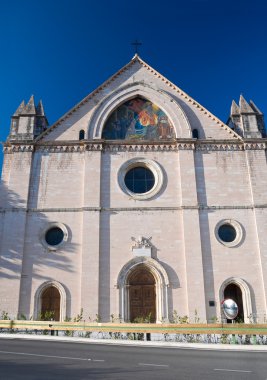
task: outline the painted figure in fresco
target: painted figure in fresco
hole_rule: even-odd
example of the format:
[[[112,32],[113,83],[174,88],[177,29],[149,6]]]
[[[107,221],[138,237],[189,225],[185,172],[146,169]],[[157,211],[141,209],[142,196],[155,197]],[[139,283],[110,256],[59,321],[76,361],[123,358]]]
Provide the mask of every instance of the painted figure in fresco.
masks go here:
[[[147,137],[148,127],[151,125],[155,125],[155,119],[151,109],[150,111],[145,103],[147,103],[143,99],[139,98],[134,98],[128,102],[128,108],[134,112],[134,116],[132,121],[127,131],[126,138],[134,139],[138,139]]]
[[[174,130],[166,114],[156,105],[146,100],[139,97],[137,97],[130,100],[117,108],[108,119],[103,132],[103,138],[108,139],[136,139],[147,140],[170,139],[175,137]]]
[[[164,113],[163,115],[159,115],[158,124],[158,130],[159,138],[162,139],[169,139],[173,137],[173,127],[171,126],[167,117]]]

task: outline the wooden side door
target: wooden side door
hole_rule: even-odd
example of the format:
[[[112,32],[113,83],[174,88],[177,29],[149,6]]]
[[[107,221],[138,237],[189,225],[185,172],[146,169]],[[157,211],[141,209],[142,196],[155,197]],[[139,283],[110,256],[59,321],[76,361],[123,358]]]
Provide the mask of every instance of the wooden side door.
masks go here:
[[[54,312],[54,318],[52,318],[56,321],[60,321],[60,294],[57,288],[51,286],[44,291],[41,298],[41,312],[43,316],[44,316],[46,312]]]

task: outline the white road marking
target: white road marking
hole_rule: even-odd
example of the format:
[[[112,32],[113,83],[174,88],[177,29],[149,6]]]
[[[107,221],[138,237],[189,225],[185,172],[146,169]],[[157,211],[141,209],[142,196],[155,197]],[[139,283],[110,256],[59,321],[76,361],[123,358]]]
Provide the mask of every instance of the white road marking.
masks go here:
[[[220,371],[235,372],[248,373],[252,373],[252,371],[246,370],[242,370],[226,369],[214,369],[214,371]]]
[[[138,363],[138,365],[143,366],[149,366],[164,367],[168,367],[168,365],[163,365],[148,363]]]
[[[21,355],[27,356],[42,357],[50,358],[61,359],[77,360],[84,361],[90,361],[93,359],[87,358],[81,358],[58,356],[47,355],[37,354],[26,353],[20,352],[16,352],[0,351],[0,353],[6,354]],[[94,361],[96,361],[95,359]]]
[[[102,360],[98,359],[100,360],[96,359],[95,360],[93,359],[94,362],[104,362],[106,360]]]

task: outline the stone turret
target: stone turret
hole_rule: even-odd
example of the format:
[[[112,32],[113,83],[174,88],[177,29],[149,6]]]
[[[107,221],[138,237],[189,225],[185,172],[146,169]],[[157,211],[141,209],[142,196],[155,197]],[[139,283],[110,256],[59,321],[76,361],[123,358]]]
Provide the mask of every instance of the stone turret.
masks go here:
[[[240,135],[245,138],[258,138],[265,137],[266,135],[264,121],[264,117],[262,113],[251,100],[249,104],[242,95],[240,95],[239,104],[238,106],[233,99],[231,107],[230,116],[227,123],[232,129]]]
[[[29,140],[33,140],[45,130],[46,130],[48,126],[48,122],[44,112],[42,101],[40,100],[37,106],[35,106],[34,98],[33,94],[26,105],[24,99],[11,118],[10,134],[7,140],[14,141]]]

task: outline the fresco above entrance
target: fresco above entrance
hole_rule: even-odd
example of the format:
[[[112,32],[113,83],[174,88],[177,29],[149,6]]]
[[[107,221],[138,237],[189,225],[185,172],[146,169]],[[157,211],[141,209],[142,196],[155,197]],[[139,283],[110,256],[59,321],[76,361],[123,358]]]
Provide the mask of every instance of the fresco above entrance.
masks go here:
[[[140,97],[136,97],[122,104],[111,114],[106,123],[102,134],[102,138],[110,140],[127,139],[134,140],[132,139],[145,140],[167,140],[175,138],[175,134],[174,129],[167,115],[156,105]]]

